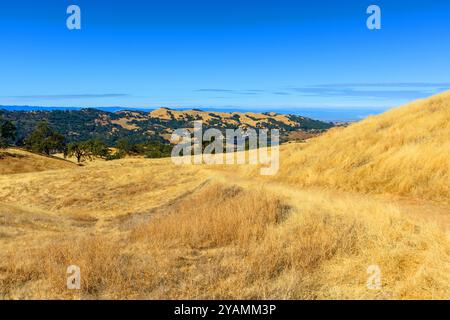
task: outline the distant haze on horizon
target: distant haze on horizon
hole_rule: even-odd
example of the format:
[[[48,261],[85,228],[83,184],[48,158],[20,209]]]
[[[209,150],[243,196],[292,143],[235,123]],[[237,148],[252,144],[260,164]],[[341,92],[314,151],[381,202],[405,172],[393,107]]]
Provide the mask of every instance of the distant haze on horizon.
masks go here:
[[[0,13],[0,66],[3,80],[0,89],[0,105],[11,106],[102,107],[117,106],[122,109],[167,107],[238,111],[269,111],[298,114],[322,120],[355,120],[450,89],[449,41],[443,41],[450,33],[450,2],[442,0],[422,1],[418,0],[376,1],[357,0],[337,1],[326,0],[218,1],[195,0],[145,1],[134,0],[122,1],[50,1],[19,0],[3,3]],[[68,30],[66,26],[66,8],[73,3],[81,7],[81,30]],[[375,3],[381,8],[382,30],[370,30],[366,27],[367,7]]]
[[[255,109],[249,109],[237,107],[224,108],[204,107],[206,108],[190,107],[172,107],[173,110],[192,110],[194,109],[208,112],[239,112],[243,113],[250,112],[262,113],[269,112],[275,112],[283,114],[292,114],[306,117],[318,120],[330,122],[351,122],[360,120],[366,118],[367,116],[379,114],[387,110],[383,108],[364,109],[352,108],[347,109],[339,108],[305,108],[283,109],[274,110],[269,108]],[[52,106],[48,107],[42,106],[0,106],[0,110],[17,111],[41,111],[64,110],[79,110],[84,109],[84,107],[64,107]],[[104,107],[99,106],[95,107],[85,107],[92,109],[96,109],[109,112],[114,112],[126,110],[134,110],[148,112],[158,109],[157,107],[153,108],[141,107],[142,108],[112,107]]]

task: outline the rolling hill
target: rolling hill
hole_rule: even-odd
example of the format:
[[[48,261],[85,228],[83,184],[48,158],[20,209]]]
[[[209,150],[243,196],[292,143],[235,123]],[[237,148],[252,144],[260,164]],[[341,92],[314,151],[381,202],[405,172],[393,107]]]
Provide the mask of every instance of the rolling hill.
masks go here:
[[[0,117],[12,121],[18,129],[17,139],[18,143],[25,138],[35,127],[37,122],[45,120],[55,129],[66,137],[68,142],[95,139],[100,139],[111,145],[121,138],[126,138],[133,142],[145,142],[150,140],[168,143],[173,130],[180,128],[193,128],[193,121],[203,121],[204,126],[210,128],[216,128],[220,130],[242,128],[280,129],[282,139],[287,140],[292,133],[300,132],[312,135],[320,133],[332,127],[333,124],[295,115],[285,115],[273,113],[206,112],[199,110],[187,110],[183,111],[161,108],[151,112],[137,111],[123,111],[111,112],[94,109],[68,110],[54,110],[16,111],[0,110]]]
[[[16,148],[11,148],[4,150],[0,150],[0,175],[43,171],[74,168],[76,164],[54,157],[48,157],[35,154]]]
[[[336,128],[304,144],[289,145],[281,156],[281,165],[277,180],[305,187],[312,186],[366,193],[388,193],[393,195],[448,202],[450,198],[450,91],[391,110],[378,116],[373,116],[344,128]]]
[[[0,176],[0,298],[139,299],[450,299],[450,242],[449,225],[450,207],[446,200],[450,153],[448,153],[449,92],[387,112],[344,128],[336,128],[305,143],[292,143],[281,147],[281,167],[278,175],[264,178],[255,174],[257,168],[250,165],[235,166],[175,165],[168,159],[129,158],[106,162],[95,162],[88,166]],[[71,291],[66,289],[67,266],[74,264],[81,267],[81,290]],[[374,290],[367,286],[371,265],[381,270],[381,287]],[[401,200],[372,193],[402,196]]]

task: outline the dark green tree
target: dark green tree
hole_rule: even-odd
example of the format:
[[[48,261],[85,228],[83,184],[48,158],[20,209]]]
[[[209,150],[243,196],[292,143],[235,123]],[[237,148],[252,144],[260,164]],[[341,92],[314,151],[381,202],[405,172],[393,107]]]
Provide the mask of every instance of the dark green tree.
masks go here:
[[[65,158],[69,157],[73,157],[72,156],[76,158],[78,163],[80,163],[88,159],[91,160],[93,156],[91,149],[91,145],[89,141],[85,141],[87,142],[76,142],[68,144],[64,152],[64,156]]]
[[[61,152],[65,150],[65,140],[64,136],[59,133],[49,126],[49,124],[44,121],[37,124],[36,129],[24,140],[25,147],[29,150],[33,152],[49,155],[54,153]]]
[[[11,121],[5,120],[1,118],[0,119],[0,148],[5,148],[9,146],[10,142],[14,140],[16,136],[16,128]]]
[[[120,153],[124,154],[128,154],[131,153],[132,149],[132,145],[130,143],[128,139],[124,138],[120,139],[119,139],[116,144],[116,147]]]
[[[88,150],[89,150],[93,157],[99,157],[105,159],[110,155],[110,150],[108,146],[103,142],[100,140],[90,140],[86,142]]]
[[[76,142],[68,144],[63,155],[67,158],[72,156],[76,158],[78,163],[80,163],[86,160],[93,160],[93,158],[98,157],[106,159],[110,156],[110,150],[106,144],[99,140],[89,140],[85,141]]]

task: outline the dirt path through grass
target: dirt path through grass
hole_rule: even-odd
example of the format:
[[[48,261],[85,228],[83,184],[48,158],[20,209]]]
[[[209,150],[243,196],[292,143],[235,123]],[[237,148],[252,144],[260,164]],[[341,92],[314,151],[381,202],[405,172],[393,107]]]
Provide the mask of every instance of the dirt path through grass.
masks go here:
[[[320,193],[331,200],[345,198],[362,200],[367,199],[371,201],[375,200],[381,204],[394,206],[398,207],[399,211],[411,218],[434,223],[445,229],[447,233],[450,233],[450,206],[445,204],[440,204],[422,200],[412,199],[396,199],[386,196],[354,193],[331,190],[325,190],[318,188],[303,188],[282,183],[276,182],[270,182],[264,179],[246,178],[242,176],[237,172],[225,170],[216,170],[213,166],[207,169],[210,175],[219,181],[227,183],[233,183],[246,188],[263,188],[280,196],[287,197],[290,201],[295,203],[300,194],[303,199],[308,193],[314,195]]]

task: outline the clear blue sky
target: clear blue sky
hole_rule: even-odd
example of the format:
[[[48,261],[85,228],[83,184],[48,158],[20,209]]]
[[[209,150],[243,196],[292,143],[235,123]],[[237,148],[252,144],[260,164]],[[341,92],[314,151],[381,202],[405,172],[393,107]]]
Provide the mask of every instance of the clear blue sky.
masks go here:
[[[26,1],[3,1],[0,5],[0,105],[80,106],[169,107],[205,107],[283,110],[299,108],[387,108],[450,88],[450,0],[404,0],[266,1],[240,0],[126,1],[84,0]],[[371,4],[378,4],[382,10],[382,30],[371,31],[366,28],[366,8]],[[82,17],[82,29],[70,31],[66,27],[66,7],[71,4],[80,5]]]

